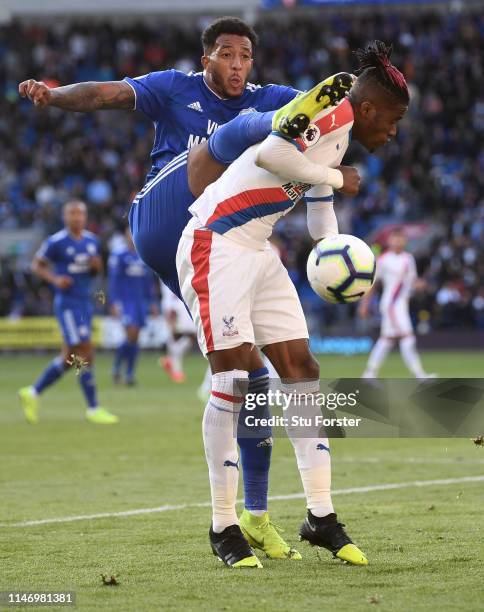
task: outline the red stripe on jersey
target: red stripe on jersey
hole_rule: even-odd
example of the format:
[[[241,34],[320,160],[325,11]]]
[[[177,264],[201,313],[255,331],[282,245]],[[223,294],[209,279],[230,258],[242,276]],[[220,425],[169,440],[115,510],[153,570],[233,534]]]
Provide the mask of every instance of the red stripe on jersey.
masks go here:
[[[262,204],[269,204],[275,202],[280,202],[288,199],[287,195],[281,187],[272,187],[268,188],[261,188],[248,190],[230,197],[218,204],[212,214],[205,223],[206,227],[219,218],[224,217],[255,205]]]
[[[193,288],[197,295],[199,302],[200,315],[204,332],[205,340],[207,348],[207,352],[211,352],[214,348],[210,314],[209,291],[208,277],[209,271],[209,261],[212,243],[212,232],[199,230],[195,230],[191,253],[191,260],[194,270],[194,275],[191,282]]]
[[[339,129],[354,120],[354,115],[350,100],[345,99],[330,113],[317,120],[314,124],[319,128],[321,137],[337,129]],[[307,150],[307,146],[301,137],[297,137],[296,141],[303,151]]]
[[[401,280],[397,286],[394,290],[391,300],[391,303],[395,303],[399,296],[404,285],[404,282],[409,270],[409,263],[408,258],[405,264],[404,269],[401,276]]]
[[[401,330],[397,320],[395,316],[394,308],[397,300],[403,288],[404,284],[405,278],[409,270],[409,260],[407,259],[402,275],[402,279],[394,290],[390,303],[389,310],[388,308],[388,313],[393,325],[397,330]]]
[[[216,397],[218,398],[235,404],[237,403],[242,404],[244,399],[243,397],[234,396],[227,394],[215,391],[212,390],[211,394]]]

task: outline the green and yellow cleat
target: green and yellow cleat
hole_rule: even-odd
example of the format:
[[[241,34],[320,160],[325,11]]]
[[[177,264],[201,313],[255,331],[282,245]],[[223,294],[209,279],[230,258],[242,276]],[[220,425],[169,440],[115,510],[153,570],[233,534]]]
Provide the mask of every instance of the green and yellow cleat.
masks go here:
[[[341,72],[331,76],[319,83],[312,89],[299,95],[284,106],[277,110],[273,117],[272,124],[272,130],[279,133],[288,138],[296,138],[307,129],[311,120],[321,111],[340,102],[346,96],[354,82],[356,77],[349,73]]]
[[[290,547],[288,543],[281,537],[280,532],[283,530],[270,521],[268,511],[261,516],[256,516],[252,514],[245,508],[240,518],[240,527],[244,535],[251,547],[261,550],[265,553],[268,558],[275,559],[282,559],[301,560],[302,556],[298,551]]]
[[[239,526],[234,524],[226,528],[220,533],[215,533],[211,525],[209,533],[210,544],[214,555],[228,566],[236,569],[255,568],[259,569],[263,567],[260,561],[254,553],[246,539],[245,539]]]
[[[100,407],[95,409],[91,409],[86,411],[86,418],[89,422],[97,424],[115,424],[119,422],[119,418],[115,415],[111,413],[104,408]]]
[[[316,517],[308,509],[308,514],[300,529],[300,540],[307,540],[311,545],[323,547],[332,552],[334,557],[351,564],[361,566],[368,565],[368,561],[366,557],[358,547],[354,545],[344,529],[344,525],[338,522],[336,514],[332,513],[327,516],[322,518]]]
[[[343,546],[335,555],[338,558],[348,563],[355,565],[368,565],[368,561],[366,557],[360,549],[355,545],[351,543]]]
[[[39,401],[38,397],[35,391],[32,386],[22,387],[18,392],[18,395],[20,400],[25,417],[28,423],[33,424],[38,423]]]

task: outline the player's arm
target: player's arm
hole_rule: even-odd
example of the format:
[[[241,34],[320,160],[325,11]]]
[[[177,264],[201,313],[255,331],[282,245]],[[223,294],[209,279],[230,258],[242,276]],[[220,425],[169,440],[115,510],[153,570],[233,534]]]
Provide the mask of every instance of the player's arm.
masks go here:
[[[125,81],[95,82],[85,82],[52,88],[43,82],[29,79],[19,84],[19,96],[30,99],[36,107],[54,106],[64,110],[82,112],[111,109],[126,109],[133,110],[135,106],[135,93],[132,87]]]
[[[318,242],[325,238],[338,235],[338,224],[333,205],[333,189],[327,185],[319,185],[309,190],[305,197],[307,208],[307,224],[309,233],[314,242]]]
[[[307,183],[314,185],[324,184],[336,189],[349,196],[354,196],[358,193],[360,178],[356,168],[345,166],[334,168],[314,163],[299,151],[295,142],[271,133],[258,147],[255,161],[256,165],[272,173],[289,180]]]
[[[70,276],[62,275],[56,275],[52,269],[49,261],[38,255],[36,255],[31,265],[32,272],[46,282],[51,284],[60,289],[66,289],[72,285],[72,279]]]
[[[365,319],[368,317],[369,313],[370,305],[375,294],[380,287],[381,282],[377,279],[369,290],[361,299],[358,306],[358,314],[360,318]]]

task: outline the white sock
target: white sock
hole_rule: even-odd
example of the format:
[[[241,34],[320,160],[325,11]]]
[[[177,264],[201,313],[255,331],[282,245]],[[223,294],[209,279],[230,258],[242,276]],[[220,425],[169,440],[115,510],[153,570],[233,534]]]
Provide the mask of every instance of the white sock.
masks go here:
[[[382,364],[386,358],[389,352],[393,347],[393,340],[387,339],[389,338],[380,337],[374,346],[370,354],[366,368],[363,377],[375,377],[377,374]]]
[[[182,372],[183,368],[182,361],[185,354],[190,348],[192,344],[192,339],[188,336],[182,336],[177,340],[173,340],[168,344],[167,351],[168,355],[172,361],[173,369],[177,372]]]
[[[416,341],[415,336],[407,336],[401,339],[399,345],[402,358],[405,364],[415,377],[421,377],[425,375],[416,347]]]
[[[312,402],[309,395],[306,402],[300,394],[310,394],[319,392],[319,381],[312,381],[280,386],[284,393],[297,393],[284,415],[289,419],[289,425],[285,428],[295,451],[298,466],[307,501],[307,507],[314,516],[322,517],[334,512],[331,496],[331,463],[328,439],[320,436],[321,426],[313,418],[321,413],[320,408]],[[291,426],[291,415],[299,415],[312,420],[312,426]]]
[[[206,456],[209,472],[212,502],[212,527],[215,533],[220,533],[227,527],[238,523],[236,505],[239,471],[239,466],[236,435],[238,417],[245,393],[242,389],[235,389],[234,379],[242,379],[248,381],[248,371],[233,370],[228,372],[219,373],[212,376],[212,391],[204,413],[203,422],[203,436]]]
[[[248,510],[249,513],[255,516],[259,517],[264,515],[267,511],[268,510]]]

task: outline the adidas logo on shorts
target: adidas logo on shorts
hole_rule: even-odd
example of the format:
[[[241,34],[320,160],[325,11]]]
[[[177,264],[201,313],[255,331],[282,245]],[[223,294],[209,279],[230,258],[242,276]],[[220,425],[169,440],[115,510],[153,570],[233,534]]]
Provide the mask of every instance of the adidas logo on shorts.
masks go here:
[[[186,106],[189,108],[199,112],[203,112],[203,110],[199,101],[196,101],[192,103]]]

